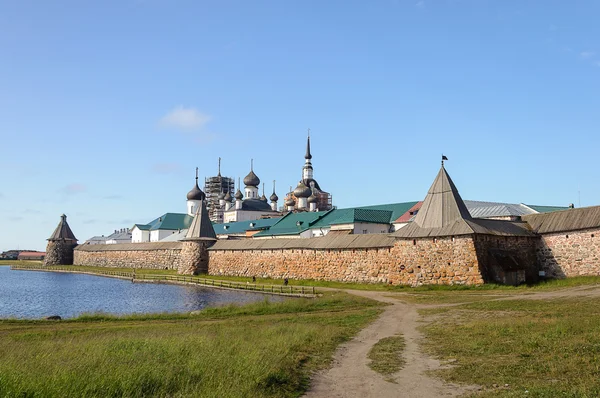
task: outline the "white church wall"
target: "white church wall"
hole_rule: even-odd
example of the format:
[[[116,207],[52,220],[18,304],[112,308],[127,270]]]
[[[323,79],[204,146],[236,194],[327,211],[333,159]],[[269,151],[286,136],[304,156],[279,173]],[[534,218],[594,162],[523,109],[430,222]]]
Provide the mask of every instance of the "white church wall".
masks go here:
[[[150,239],[149,233],[150,231],[141,230],[137,227],[134,227],[131,232],[132,232],[132,238],[131,242],[133,243],[137,243],[148,242]]]

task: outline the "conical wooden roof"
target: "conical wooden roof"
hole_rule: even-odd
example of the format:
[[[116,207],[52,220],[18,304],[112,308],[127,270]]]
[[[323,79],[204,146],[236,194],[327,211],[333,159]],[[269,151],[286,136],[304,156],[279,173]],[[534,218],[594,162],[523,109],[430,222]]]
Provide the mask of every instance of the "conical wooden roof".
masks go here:
[[[442,228],[452,224],[461,219],[470,219],[472,218],[457,189],[443,165],[430,188],[424,201],[414,220],[416,224],[423,228]]]
[[[50,241],[66,240],[77,241],[77,238],[75,237],[66,220],[67,216],[64,214],[61,215],[61,220],[51,236],[47,239]]]
[[[217,240],[216,235],[208,214],[208,211],[203,201],[201,203],[197,211],[185,237],[183,240],[185,241],[194,240]]]
[[[427,195],[413,222],[397,231],[392,235],[401,238],[412,238],[435,237],[480,234],[507,236],[533,236],[526,223],[495,220],[473,219],[450,177],[443,166],[440,170],[429,190]]]

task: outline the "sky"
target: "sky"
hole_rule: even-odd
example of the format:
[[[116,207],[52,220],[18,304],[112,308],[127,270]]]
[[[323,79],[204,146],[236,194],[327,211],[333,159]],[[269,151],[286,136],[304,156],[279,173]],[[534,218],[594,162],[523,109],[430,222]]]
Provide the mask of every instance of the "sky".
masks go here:
[[[275,179],[279,198],[301,178],[307,131],[310,127],[315,178],[339,208],[422,200],[440,167],[441,153],[450,158],[445,164],[463,199],[577,207],[600,205],[600,23],[600,1],[383,0],[379,1],[183,1],[179,0],[57,1],[0,0],[0,250],[21,249],[43,250],[63,212],[79,241],[151,220],[167,212],[186,212],[185,194],[193,187],[196,166],[202,178],[216,175],[219,156],[222,160],[222,175],[244,179],[254,158],[254,169],[269,196]]]

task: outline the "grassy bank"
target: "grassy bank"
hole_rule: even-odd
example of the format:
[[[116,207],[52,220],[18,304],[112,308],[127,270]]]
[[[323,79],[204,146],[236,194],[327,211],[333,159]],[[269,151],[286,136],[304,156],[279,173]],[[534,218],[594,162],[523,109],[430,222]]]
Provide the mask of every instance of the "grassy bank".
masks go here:
[[[42,396],[46,397],[121,396],[135,397],[150,396],[252,397],[285,397],[298,396],[306,389],[310,373],[327,365],[336,346],[349,338],[377,316],[380,310],[378,303],[342,293],[329,293],[320,299],[295,299],[280,303],[265,302],[242,307],[213,308],[196,315],[171,314],[114,318],[102,315],[84,316],[67,322],[0,320],[0,396]]]
[[[600,397],[600,308],[598,298],[583,297],[566,299],[482,301],[454,307],[444,307],[420,311],[426,315],[435,315],[434,322],[423,328],[426,337],[423,341],[427,350],[432,354],[452,363],[452,367],[440,371],[436,374],[449,381],[484,386],[484,390],[476,397]]]

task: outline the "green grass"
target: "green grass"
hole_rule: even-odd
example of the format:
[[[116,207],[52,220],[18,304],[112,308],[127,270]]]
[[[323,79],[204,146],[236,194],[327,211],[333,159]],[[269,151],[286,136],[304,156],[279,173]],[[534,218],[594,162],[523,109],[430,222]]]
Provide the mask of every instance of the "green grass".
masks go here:
[[[426,336],[423,343],[427,351],[443,360],[453,359],[453,366],[435,373],[450,382],[481,385],[485,388],[476,397],[600,397],[600,304],[598,298],[585,297],[555,300],[522,300],[482,301],[455,307],[446,307],[421,310],[422,315],[435,315],[434,322],[422,328]]]
[[[368,357],[371,361],[368,366],[375,371],[387,377],[386,380],[393,381],[393,380],[390,376],[401,370],[405,363],[404,359],[402,355],[405,345],[404,338],[400,335],[383,338],[374,345],[369,352]]]
[[[295,397],[306,390],[311,372],[327,366],[336,347],[356,333],[380,313],[379,303],[335,291],[319,299],[296,299],[278,303],[263,302],[241,307],[233,306],[209,309],[196,315],[167,314],[114,317],[103,315],[90,315],[67,321],[29,321],[5,320],[0,323],[0,396],[53,397],[90,397],[97,396],[120,397],[166,396],[231,397]]]
[[[0,259],[0,266],[5,265],[32,265],[30,266],[37,265],[42,266],[42,261],[34,261],[14,260],[10,260]]]

